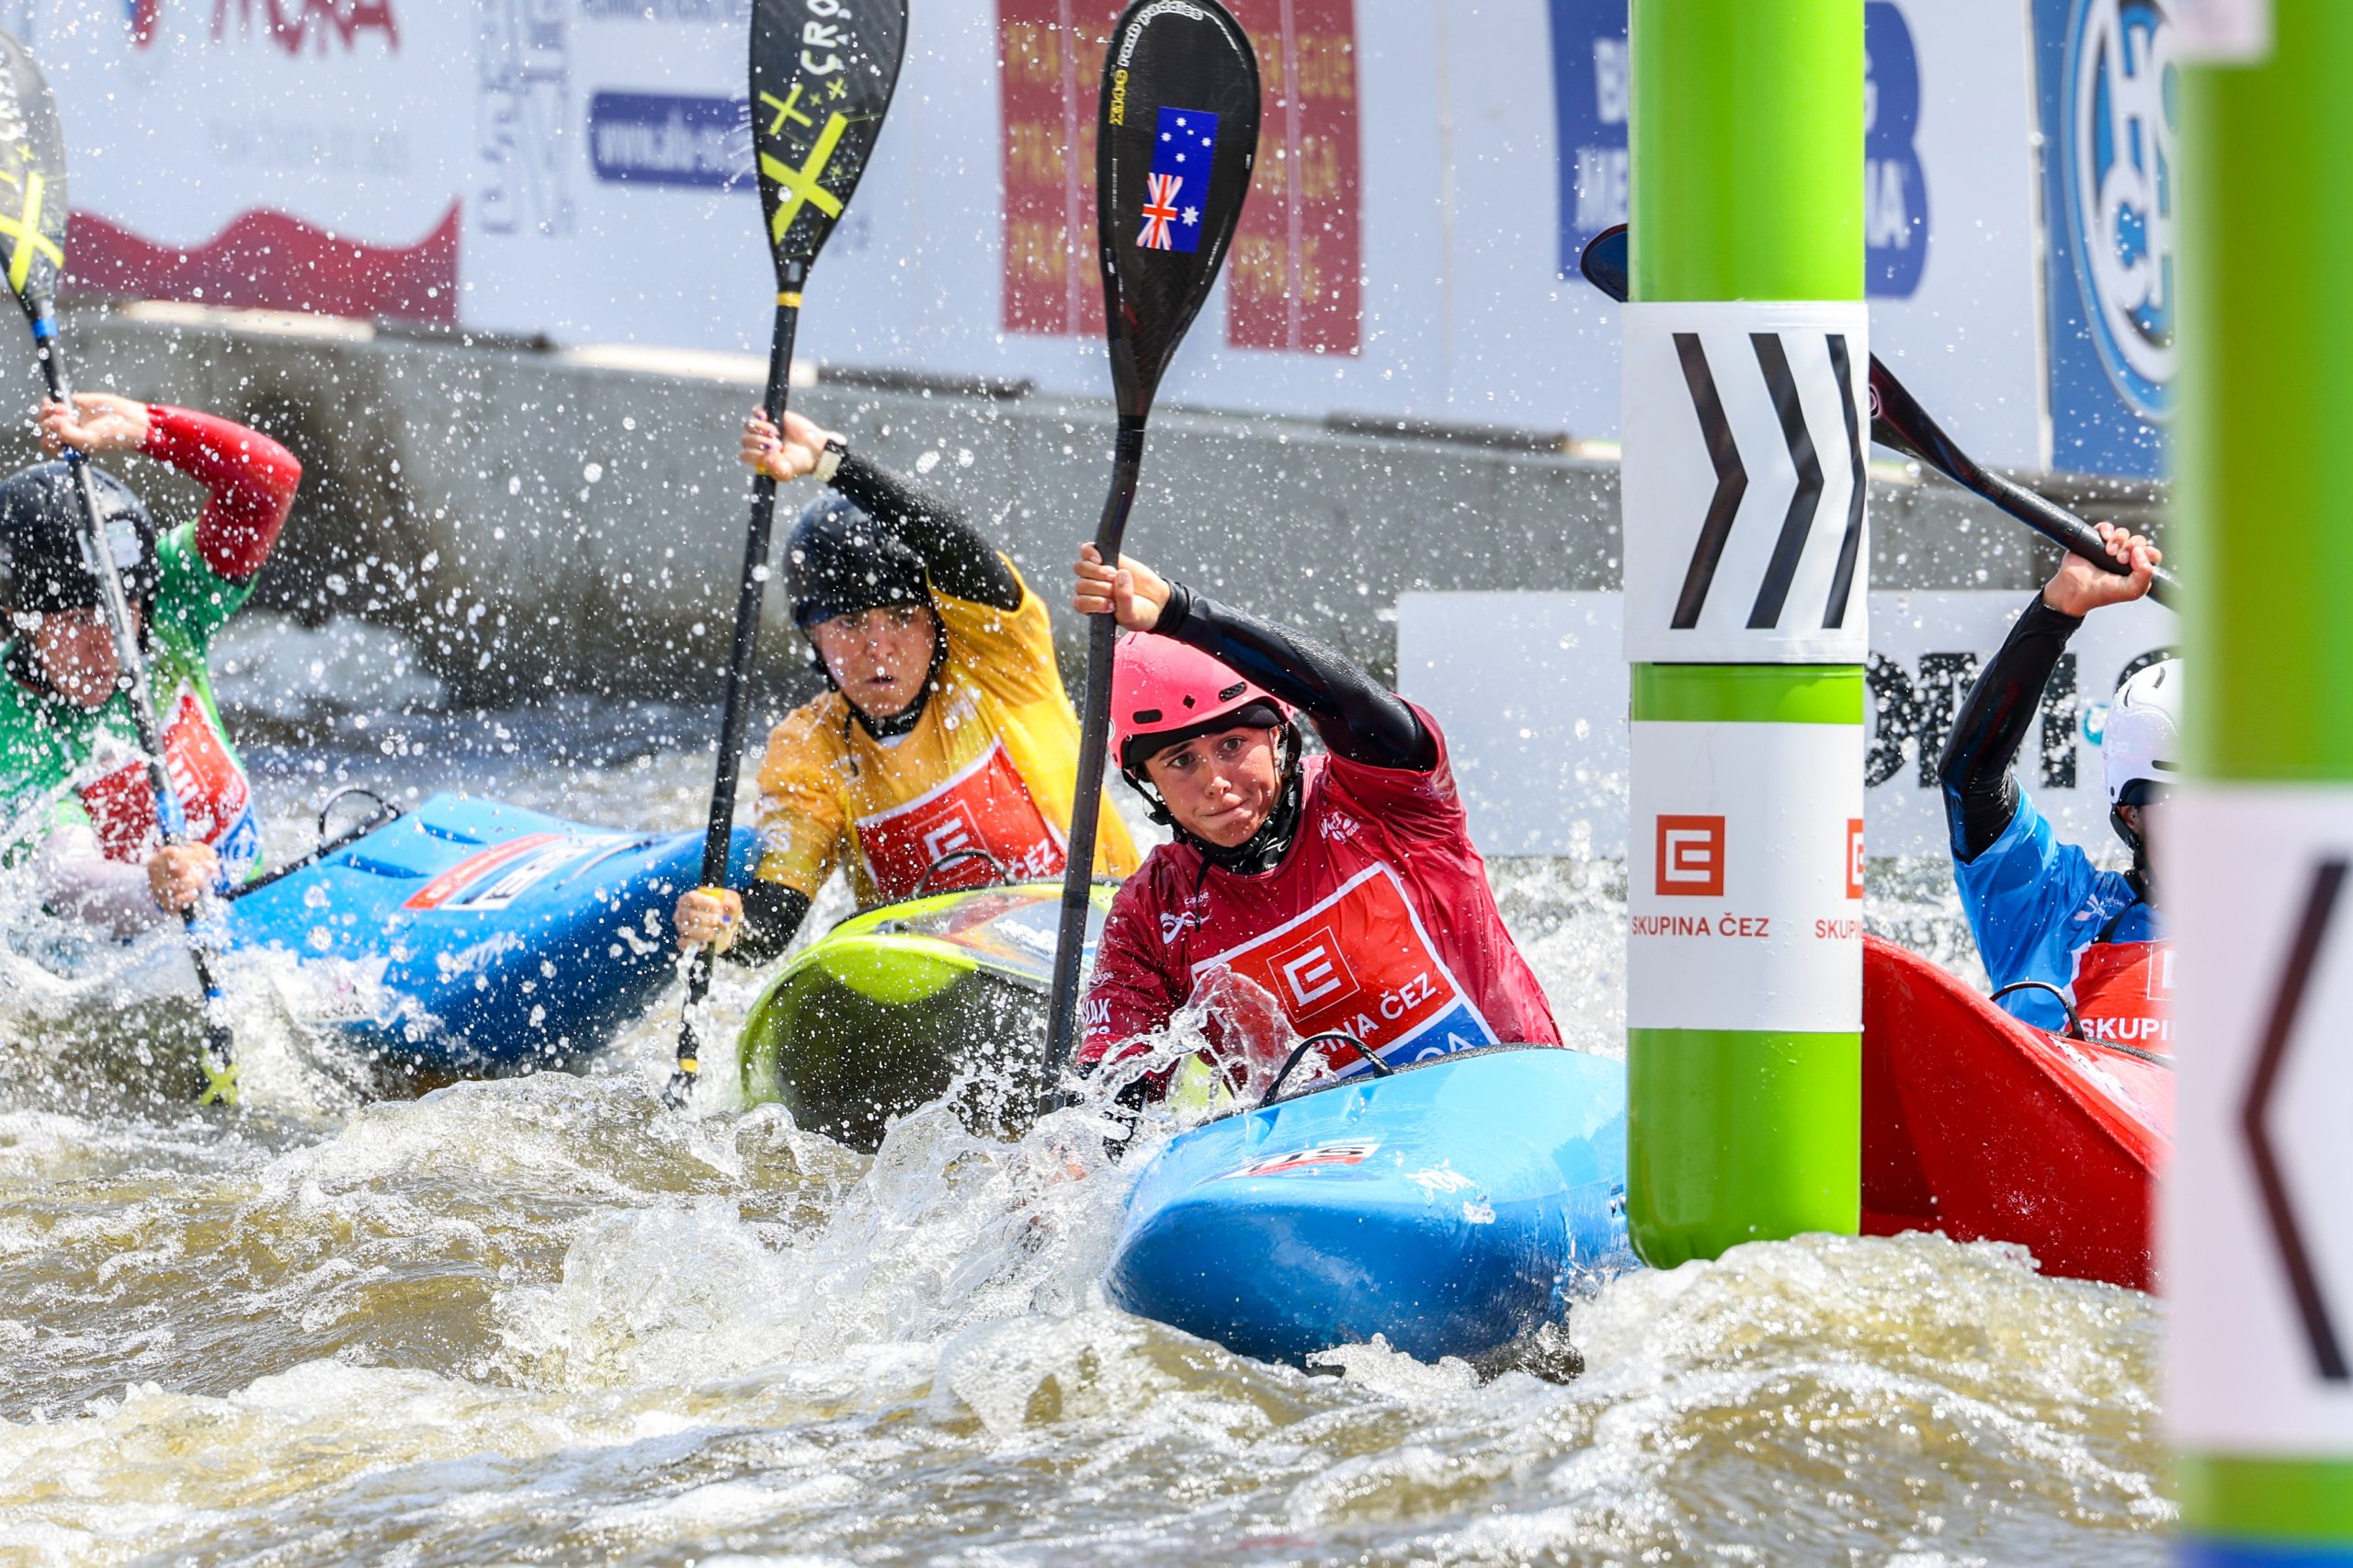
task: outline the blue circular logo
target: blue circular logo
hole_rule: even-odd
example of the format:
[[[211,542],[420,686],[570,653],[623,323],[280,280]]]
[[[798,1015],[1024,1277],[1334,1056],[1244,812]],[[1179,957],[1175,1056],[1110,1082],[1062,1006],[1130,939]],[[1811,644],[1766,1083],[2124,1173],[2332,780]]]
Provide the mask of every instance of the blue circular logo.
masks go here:
[[[2181,90],[2175,58],[2177,37],[2164,0],[2076,0],[2066,40],[2062,94],[2062,160],[2066,224],[2086,326],[2107,374],[2127,403],[2145,418],[2162,419],[2171,412],[2176,364],[2177,141]]]

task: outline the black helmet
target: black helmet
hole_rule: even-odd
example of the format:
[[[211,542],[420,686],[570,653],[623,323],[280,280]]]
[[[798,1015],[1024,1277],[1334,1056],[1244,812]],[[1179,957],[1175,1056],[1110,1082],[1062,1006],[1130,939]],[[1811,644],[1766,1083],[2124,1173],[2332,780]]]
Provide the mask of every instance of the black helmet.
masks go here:
[[[836,617],[897,605],[929,608],[931,600],[925,563],[916,551],[879,527],[866,513],[839,494],[828,494],[805,507],[787,542],[785,572],[794,619],[802,631]]]
[[[0,483],[0,566],[6,574],[6,601],[12,613],[44,613],[97,607],[103,597],[94,566],[85,559],[81,539],[82,505],[69,463],[60,460],[28,467]],[[98,503],[100,518],[128,598],[136,606],[152,601],[158,585],[157,529],[142,502],[120,479],[93,466],[90,471]]]

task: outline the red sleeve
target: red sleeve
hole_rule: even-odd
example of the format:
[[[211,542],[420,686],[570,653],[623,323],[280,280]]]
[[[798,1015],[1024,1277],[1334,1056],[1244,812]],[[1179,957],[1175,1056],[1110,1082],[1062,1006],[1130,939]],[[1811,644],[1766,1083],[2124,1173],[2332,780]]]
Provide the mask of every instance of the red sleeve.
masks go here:
[[[1436,765],[1427,771],[1374,767],[1332,755],[1325,761],[1331,777],[1356,803],[1380,817],[1384,825],[1423,840],[1470,843],[1467,816],[1451,767],[1450,750],[1439,724],[1420,705],[1409,703],[1437,749]]]
[[[1077,1062],[1084,1070],[1133,1053],[1128,1049],[1144,1036],[1165,1028],[1182,998],[1175,994],[1155,937],[1159,925],[1148,867],[1127,881],[1115,896],[1098,945],[1093,974],[1082,1006],[1083,1040]]]
[[[149,405],[150,431],[142,449],[146,455],[168,463],[203,483],[210,494],[196,527],[196,543],[207,566],[222,577],[240,584],[251,578],[267,560],[290,508],[301,472],[300,462],[280,443],[236,423],[202,413],[165,405]]]

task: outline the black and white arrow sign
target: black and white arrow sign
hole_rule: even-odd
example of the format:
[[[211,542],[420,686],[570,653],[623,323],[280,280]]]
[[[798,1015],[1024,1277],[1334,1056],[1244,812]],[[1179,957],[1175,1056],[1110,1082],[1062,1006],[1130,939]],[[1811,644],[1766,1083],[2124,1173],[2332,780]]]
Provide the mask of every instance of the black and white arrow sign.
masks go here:
[[[2280,1274],[2290,1292],[2316,1375],[2326,1381],[2344,1384],[2350,1376],[2338,1328],[2338,1313],[2352,1303],[2336,1302],[2315,1263],[2310,1229],[2315,1222],[2341,1226],[2345,1189],[2339,1181],[2299,1194],[2291,1185],[2281,1142],[2274,1134],[2272,1113],[2293,1048],[2343,1050],[2342,1029],[2323,1027],[2309,1008],[2314,974],[2334,926],[2348,862],[2341,857],[2323,860],[2313,868],[2276,981],[2240,1111],[2241,1130],[2263,1201],[2264,1216]]]
[[[2161,1292],[2168,1299],[2167,1415],[2177,1444],[2193,1452],[2353,1453],[2353,785],[2208,783],[2184,787],[2164,804],[2156,843],[2166,918],[2177,944],[2177,1142],[2162,1185]]]
[[[1862,368],[1868,361],[1861,304],[1657,303],[1626,307],[1623,489],[1628,658],[1661,662],[1861,662],[1865,656],[1860,574],[1866,543]]]

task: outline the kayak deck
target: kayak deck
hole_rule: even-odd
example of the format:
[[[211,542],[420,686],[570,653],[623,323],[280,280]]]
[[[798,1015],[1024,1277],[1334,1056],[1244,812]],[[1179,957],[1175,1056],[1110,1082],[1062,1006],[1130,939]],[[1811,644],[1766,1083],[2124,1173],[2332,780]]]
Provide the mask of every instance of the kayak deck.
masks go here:
[[[1046,999],[1059,918],[1059,882],[963,890],[882,906],[851,916],[791,959],[754,1006],[739,1040],[739,1069],[747,1103],[783,1103],[797,1125],[870,1153],[879,1146],[892,1119],[954,1092],[956,1108],[968,1125],[985,1135],[1018,1136],[1031,1124],[1042,1092]],[[1098,936],[1112,890],[1097,887],[1087,929],[1088,951]]]
[[[2170,1065],[2142,1052],[2047,1034],[2012,1017],[1935,964],[1878,937],[1866,937],[1864,973],[1862,1206],[1864,1233],[1882,1236],[1913,1230],[1940,1232],[1955,1240],[1999,1240],[2025,1244],[2044,1272],[2149,1290],[2154,1282],[2151,1236],[2156,1175],[2172,1144],[2173,1084]]]
[[[1105,1281],[1111,1299],[1124,1309],[1218,1342],[1245,1356],[1303,1365],[1314,1352],[1381,1335],[1394,1347],[1427,1362],[1449,1355],[1489,1365],[1565,1315],[1572,1289],[1595,1270],[1631,1266],[1624,1214],[1626,1094],[1623,1062],[1562,1048],[1507,1045],[1435,1058],[1380,1078],[1348,1080],[1193,1129],[1172,1139],[1138,1179]]]
[[[701,834],[645,835],[597,829],[513,805],[444,794],[233,897],[223,915],[233,949],[280,949],[299,960],[304,983],[297,1012],[339,1045],[423,1079],[558,1065],[597,1051],[647,1005],[676,971],[667,915],[678,893],[699,881]],[[730,880],[747,876],[756,835],[737,831]]]

